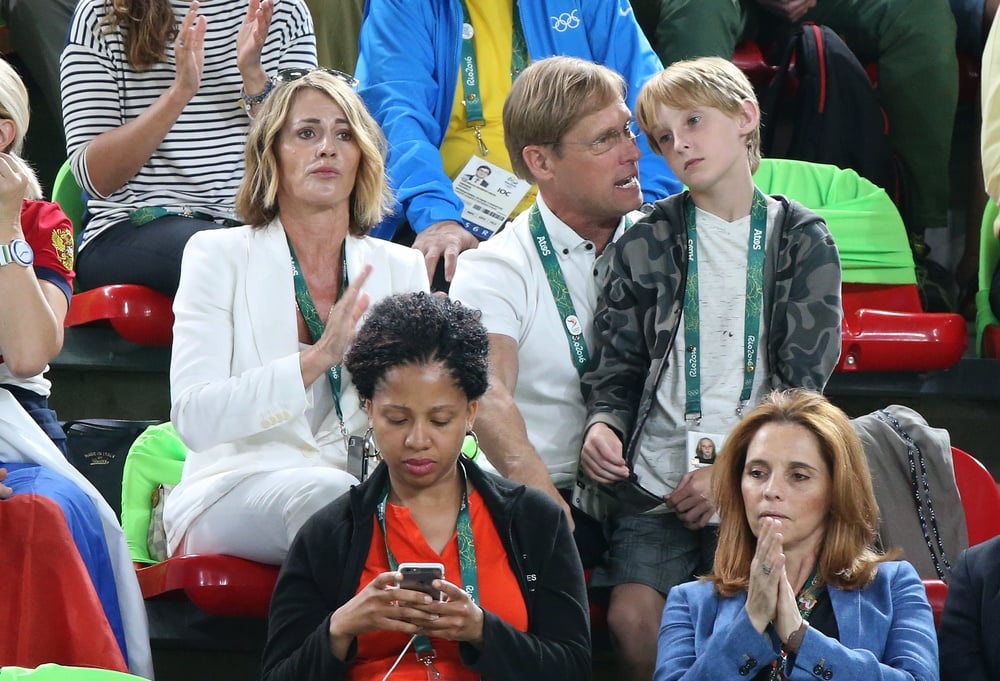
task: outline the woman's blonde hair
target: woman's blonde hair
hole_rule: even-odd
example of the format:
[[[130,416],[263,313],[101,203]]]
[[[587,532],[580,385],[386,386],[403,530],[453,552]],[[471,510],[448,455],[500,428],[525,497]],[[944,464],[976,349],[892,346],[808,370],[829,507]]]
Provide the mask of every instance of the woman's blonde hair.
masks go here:
[[[717,57],[706,57],[692,60],[676,62],[651,78],[642,88],[636,102],[636,117],[640,128],[647,138],[653,151],[662,155],[659,144],[652,132],[656,124],[656,107],[662,104],[674,109],[686,109],[702,106],[715,108],[732,117],[738,116],[742,111],[743,102],[749,100],[757,105],[757,98],[752,86],[742,71],[728,60]],[[761,160],[761,143],[759,123],[746,139],[751,173],[756,172]]]
[[[28,178],[28,185],[25,198],[32,199],[41,199],[43,194],[35,173],[20,155],[23,150],[24,140],[30,121],[30,112],[27,89],[19,75],[8,62],[0,58],[0,119],[12,120],[15,130],[14,138],[9,146],[2,150],[12,156],[20,167],[20,172]]]
[[[296,80],[278,85],[257,112],[249,131],[245,150],[246,171],[236,196],[236,212],[245,223],[259,227],[269,224],[279,213],[278,196],[280,173],[276,150],[282,130],[298,93],[308,88],[315,89],[329,96],[343,111],[361,154],[351,201],[349,230],[353,236],[364,236],[391,211],[392,198],[385,175],[385,137],[357,94],[347,83],[334,75],[317,68]]]
[[[107,0],[106,5],[107,12],[101,23],[107,32],[118,30],[122,35],[125,53],[130,64],[137,70],[142,71],[165,59],[167,45],[176,35],[178,28],[170,0]]]
[[[816,566],[824,583],[843,589],[864,588],[874,579],[878,563],[891,558],[874,549],[879,518],[879,513],[866,457],[860,440],[846,414],[818,393],[800,389],[773,392],[741,421],[727,438],[713,468],[712,484],[721,519],[718,546],[715,554],[713,574],[707,577],[722,596],[730,596],[748,588],[750,567],[756,548],[756,540],[747,521],[742,485],[747,452],[751,442],[763,426],[771,423],[792,424],[803,427],[816,437],[822,458],[831,477],[831,496],[824,538]]]

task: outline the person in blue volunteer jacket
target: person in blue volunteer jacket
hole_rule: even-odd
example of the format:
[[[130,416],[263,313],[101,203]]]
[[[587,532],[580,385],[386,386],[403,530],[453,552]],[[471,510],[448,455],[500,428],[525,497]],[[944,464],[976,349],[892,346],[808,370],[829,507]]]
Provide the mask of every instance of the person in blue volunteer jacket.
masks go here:
[[[452,187],[452,180],[474,157],[508,170],[512,168],[503,141],[501,110],[512,81],[531,62],[552,55],[573,56],[598,62],[622,74],[628,86],[627,105],[633,110],[637,93],[648,78],[663,68],[637,25],[628,0],[507,0],[489,3],[472,0],[368,0],[360,37],[357,75],[363,99],[387,135],[390,146],[387,169],[397,201],[395,213],[371,231],[374,236],[406,242],[415,237],[412,245],[423,252],[432,275],[441,257],[445,260],[445,278],[450,281],[459,252],[475,247],[484,233],[469,231],[462,219],[463,203]],[[640,138],[640,179],[646,200],[661,199],[680,190],[680,185],[661,157],[654,156],[645,140]],[[466,100],[481,103],[482,115],[477,117],[477,106],[464,106]],[[518,207],[527,207],[534,196],[529,194]],[[595,140],[572,140],[576,144],[592,144]],[[491,177],[491,183],[500,187],[499,178]]]

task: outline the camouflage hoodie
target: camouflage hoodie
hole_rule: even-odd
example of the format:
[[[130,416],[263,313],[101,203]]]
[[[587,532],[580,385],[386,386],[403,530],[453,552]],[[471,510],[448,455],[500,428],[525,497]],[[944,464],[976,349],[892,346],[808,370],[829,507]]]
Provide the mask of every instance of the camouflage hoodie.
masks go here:
[[[589,414],[587,427],[597,422],[607,423],[627,444],[624,457],[631,467],[643,426],[650,411],[681,321],[687,266],[685,192],[656,202],[653,212],[607,248],[610,269],[595,315],[595,348],[590,370],[582,378],[582,388]],[[772,196],[784,205],[774,228],[775,236],[767,239],[764,273],[764,321],[768,323],[767,344],[769,374],[765,381],[768,388],[803,387],[821,392],[838,362],[841,346],[841,273],[838,251],[823,219],[814,212],[782,196]]]

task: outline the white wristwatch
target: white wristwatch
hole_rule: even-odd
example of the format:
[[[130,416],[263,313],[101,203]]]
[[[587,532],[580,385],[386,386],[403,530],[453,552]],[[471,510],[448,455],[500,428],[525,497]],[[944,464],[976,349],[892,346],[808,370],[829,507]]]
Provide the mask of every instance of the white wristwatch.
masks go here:
[[[0,267],[13,263],[24,267],[28,267],[32,265],[34,261],[34,255],[33,250],[26,240],[15,238],[7,244],[0,246]]]

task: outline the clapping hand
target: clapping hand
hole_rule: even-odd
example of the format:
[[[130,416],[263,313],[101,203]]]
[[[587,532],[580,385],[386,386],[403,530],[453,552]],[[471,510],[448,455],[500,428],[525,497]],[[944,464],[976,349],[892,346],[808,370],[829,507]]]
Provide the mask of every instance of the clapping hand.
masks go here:
[[[257,95],[264,91],[267,85],[267,75],[261,63],[261,55],[271,22],[274,8],[273,0],[250,0],[247,13],[241,25],[237,38],[237,65],[244,82],[244,89],[248,94]]]
[[[176,66],[175,84],[189,99],[195,95],[200,87],[204,64],[204,39],[207,28],[207,21],[205,17],[198,14],[200,4],[198,0],[194,0],[184,18],[180,29],[174,42]]]
[[[17,163],[10,155],[0,152],[0,238],[9,241],[12,236],[20,236],[19,231],[21,207],[28,187],[28,180]],[[11,227],[16,232],[12,235],[8,231]]]

